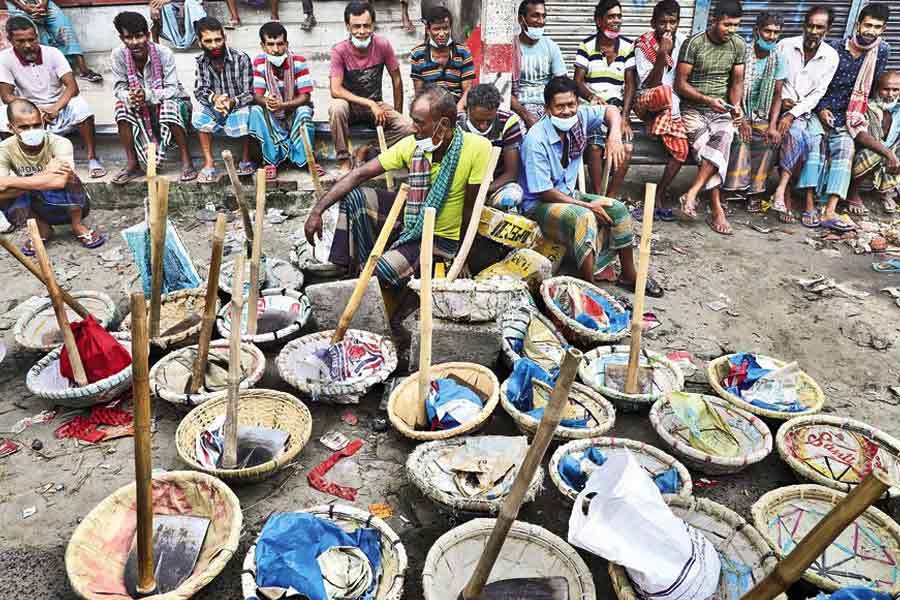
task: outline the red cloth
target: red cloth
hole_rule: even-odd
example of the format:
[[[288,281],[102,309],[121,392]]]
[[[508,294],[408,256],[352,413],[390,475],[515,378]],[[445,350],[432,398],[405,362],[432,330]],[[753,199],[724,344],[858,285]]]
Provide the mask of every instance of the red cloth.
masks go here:
[[[344,448],[334,453],[327,459],[319,465],[314,468],[308,475],[308,482],[310,486],[324,493],[327,493],[349,501],[355,501],[358,489],[327,482],[323,476],[331,469],[343,458],[352,456],[363,446],[364,442],[357,438]]]
[[[671,108],[673,89],[665,84],[641,92],[637,97],[634,108],[635,112],[647,125],[647,134],[660,137],[664,145],[672,156],[678,161],[683,163],[687,160],[690,149],[685,128],[681,117],[673,117]]]
[[[83,365],[88,383],[93,383],[104,379],[120,372],[132,363],[130,353],[90,315],[82,321],[71,324],[77,350]],[[67,350],[64,346],[60,359],[60,371],[62,375],[70,380],[75,380]]]
[[[95,443],[103,440],[106,436],[106,432],[97,428],[99,425],[112,426],[123,426],[131,423],[133,418],[132,414],[121,409],[94,406],[88,416],[80,415],[61,425],[53,434],[58,438],[76,438],[86,442]]]

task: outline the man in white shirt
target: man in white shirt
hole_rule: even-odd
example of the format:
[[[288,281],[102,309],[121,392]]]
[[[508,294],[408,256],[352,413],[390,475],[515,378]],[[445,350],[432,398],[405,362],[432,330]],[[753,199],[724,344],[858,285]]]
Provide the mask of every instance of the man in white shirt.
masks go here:
[[[773,205],[784,207],[788,212],[792,211],[791,195],[786,191],[793,174],[802,179],[802,168],[808,156],[812,143],[817,143],[819,138],[810,132],[810,120],[817,105],[825,94],[838,67],[839,59],[837,52],[829,44],[823,43],[834,20],[834,14],[831,8],[818,6],[810,9],[806,16],[803,35],[782,39],[778,45],[778,52],[785,60],[788,76],[784,83],[782,94],[782,107],[786,111],[779,120],[778,128],[782,138],[779,161],[781,172],[779,184],[773,196]],[[805,226],[812,227],[819,221],[814,205],[814,190],[819,182],[798,181],[795,187],[807,189],[806,207],[802,215],[802,221]]]

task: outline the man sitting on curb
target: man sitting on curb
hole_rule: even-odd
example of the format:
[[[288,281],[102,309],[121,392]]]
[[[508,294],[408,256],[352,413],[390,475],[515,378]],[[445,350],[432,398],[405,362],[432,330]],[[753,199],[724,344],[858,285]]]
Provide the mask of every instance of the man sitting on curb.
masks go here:
[[[874,188],[879,195],[884,212],[892,215],[897,209],[897,197],[900,192],[900,159],[897,154],[900,150],[900,71],[886,71],[879,80],[875,98],[870,100],[868,108],[869,128],[857,135],[856,141],[859,146],[854,160],[852,180],[849,193],[849,203],[854,204],[862,204],[860,189],[863,178],[871,177]]]

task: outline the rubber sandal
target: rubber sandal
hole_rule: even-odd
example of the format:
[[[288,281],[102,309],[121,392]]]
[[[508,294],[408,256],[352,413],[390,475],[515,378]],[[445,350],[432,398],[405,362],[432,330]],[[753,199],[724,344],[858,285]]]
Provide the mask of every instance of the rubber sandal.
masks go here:
[[[116,174],[110,182],[114,185],[121,186],[144,176],[143,172],[135,170],[128,170],[123,168]]]
[[[801,217],[801,221],[804,226],[811,229],[819,228],[821,225],[821,220],[820,222],[818,211],[813,210],[811,211],[803,211]]]
[[[89,173],[91,178],[101,178],[107,175],[108,171],[98,159],[91,159],[89,162]]]
[[[648,276],[645,287],[645,295],[654,298],[660,298],[664,296],[664,289],[653,278]],[[627,282],[617,279],[615,282],[615,286],[633,293],[635,292],[635,282]]]
[[[883,197],[882,200],[882,207],[884,212],[888,214],[894,214],[897,210],[897,205],[896,200],[892,197]]]
[[[199,173],[197,179],[198,183],[206,185],[215,183],[219,180],[221,175],[215,167],[208,168],[203,168]]]
[[[102,75],[92,70],[88,70],[87,72],[79,75],[78,78],[92,83],[102,83],[103,79]]]
[[[779,221],[784,224],[796,224],[797,220],[794,214],[790,211],[784,210],[786,211],[778,211],[778,217]]]
[[[254,163],[248,161],[244,162],[240,162],[236,171],[239,176],[249,176],[254,174],[256,170]]]
[[[847,232],[854,231],[856,228],[855,224],[850,223],[838,217],[833,217],[835,218],[828,219],[821,222],[821,226],[839,232]]]
[[[278,171],[276,165],[266,165],[264,168],[266,181],[271,182],[277,180],[278,175]]]
[[[900,259],[890,259],[883,262],[878,262],[872,263],[872,269],[879,273],[900,273]]]
[[[674,210],[670,208],[659,208],[655,210],[655,218],[661,221],[666,222],[672,222],[676,221],[676,216]]]
[[[33,242],[30,236],[26,236],[21,248],[22,254],[28,257],[34,257],[36,253],[35,248],[34,250]],[[44,244],[48,243],[55,236],[51,236],[47,238],[41,238]]]
[[[223,28],[227,30],[234,30],[242,24],[240,20],[229,19],[227,23],[223,25]]]
[[[720,235],[727,236],[733,236],[733,229],[729,223],[726,228],[722,229],[717,228],[713,219],[711,217],[706,219],[706,223],[711,230],[716,233]]]
[[[753,214],[758,214],[762,212],[762,201],[758,196],[754,196],[748,199],[747,212]]]
[[[690,219],[697,219],[696,206],[690,212],[686,210],[685,205],[686,207],[686,195],[681,195],[679,198],[679,203],[682,213]]]
[[[180,182],[184,183],[196,180],[198,177],[198,173],[196,169],[192,166],[182,170],[181,173]]]
[[[84,234],[76,236],[75,237],[83,247],[89,249],[93,249],[101,246],[108,240],[104,234],[98,233],[94,230],[89,230]]]
[[[848,213],[854,216],[863,216],[867,215],[869,211],[863,202],[855,203],[851,202],[848,206]]]

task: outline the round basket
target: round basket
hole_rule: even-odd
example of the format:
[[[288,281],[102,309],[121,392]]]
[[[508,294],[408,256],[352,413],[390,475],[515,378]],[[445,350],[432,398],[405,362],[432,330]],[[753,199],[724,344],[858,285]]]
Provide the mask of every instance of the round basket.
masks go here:
[[[187,600],[196,594],[222,571],[237,550],[241,531],[242,515],[238,498],[223,482],[207,474],[190,471],[173,471],[154,475],[153,482],[154,514],[206,517],[210,519],[209,528],[193,573],[178,589],[167,594],[153,597],[162,600]],[[124,585],[125,566],[132,543],[136,526],[135,517],[136,490],[134,482],[119,489],[99,503],[80,523],[73,534],[66,549],[65,560],[70,585],[78,596],[87,600],[107,600],[112,597],[129,598]],[[179,498],[177,503],[167,502],[171,498]]]
[[[600,393],[614,404],[617,410],[630,413],[646,411],[657,401],[670,392],[683,390],[684,384],[684,376],[680,368],[662,354],[642,351],[639,362],[639,367],[649,367],[653,369],[653,381],[650,393],[638,394],[627,394],[621,389],[607,385],[605,379],[605,364],[628,364],[630,353],[629,346],[619,345],[599,347],[586,353],[579,369],[579,377],[586,384]]]
[[[569,585],[569,599],[574,600],[596,600],[596,591],[591,573],[584,561],[573,548],[562,539],[542,527],[515,520],[503,545],[492,572],[489,582],[512,578],[525,578],[564,577]],[[458,597],[471,575],[495,524],[495,519],[482,519],[472,520],[445,533],[431,547],[426,558],[422,576],[424,600],[446,600]]]
[[[652,477],[669,470],[675,468],[678,473],[681,486],[676,495],[686,497],[692,495],[693,487],[691,475],[685,466],[672,456],[646,443],[624,438],[597,437],[599,438],[576,440],[560,446],[551,457],[548,468],[551,480],[557,488],[567,500],[573,503],[580,492],[566,484],[559,472],[560,463],[564,456],[575,454],[581,454],[592,447],[596,447],[607,457],[616,454],[630,451],[644,470]]]
[[[536,319],[543,323],[554,335],[559,342],[562,348],[568,347],[568,343],[566,339],[558,330],[555,324],[535,308],[527,304],[515,307],[511,307],[504,311],[501,317],[501,324],[502,338],[501,343],[504,361],[509,368],[513,368],[517,360],[521,359],[523,355],[516,352],[511,345],[514,340],[524,342],[532,319]],[[561,350],[559,359],[561,364],[563,354]]]
[[[451,281],[441,278],[432,280],[433,316],[440,319],[458,322],[480,322],[495,321],[506,309],[510,302],[520,296],[529,294],[525,281],[502,278],[497,278],[484,281],[478,281],[471,279],[458,279]],[[414,279],[409,284],[410,288],[419,294],[421,284],[420,280]]]
[[[667,496],[665,500],[675,515],[702,533],[713,545],[718,552],[722,563],[722,574],[717,592],[709,600],[728,600],[740,598],[774,569],[778,562],[763,536],[738,514],[723,505],[703,498]],[[613,589],[619,600],[639,600],[640,596],[636,592],[624,568],[610,562],[608,569]],[[775,600],[786,600],[787,596],[781,593]]]
[[[447,452],[467,444],[467,440],[476,440],[480,439],[500,441],[516,439],[504,436],[480,436],[472,437],[468,437],[428,442],[417,446],[409,456],[405,466],[409,480],[428,498],[442,508],[454,515],[461,514],[496,514],[507,496],[504,494],[490,498],[483,497],[471,498],[457,491],[449,492],[439,486],[438,479],[441,475],[441,469],[434,463]],[[543,469],[539,466],[522,502],[531,502],[543,486]],[[518,472],[518,466],[513,467],[514,471]]]
[[[343,274],[347,270],[343,267],[328,262],[328,249],[333,239],[333,226],[326,228],[325,237],[312,249],[304,236],[302,229],[294,237],[294,243],[290,252],[290,262],[294,267],[321,278],[326,278]],[[336,215],[331,215],[335,221]]]
[[[29,351],[42,352],[49,352],[63,343],[52,304],[49,298],[45,298],[41,303],[21,315],[14,326],[14,337],[19,346]],[[102,327],[107,328],[113,320],[116,310],[115,302],[106,293],[91,291],[76,291],[71,294],[93,317]],[[67,317],[71,323],[81,318],[67,305],[66,309]]]
[[[175,440],[179,457],[192,468],[211,474],[223,480],[239,484],[254,482],[267,478],[289,463],[299,454],[310,438],[312,427],[312,420],[308,408],[294,396],[280,391],[259,389],[241,391],[239,399],[238,426],[251,426],[271,428],[287,432],[290,436],[283,452],[275,458],[257,466],[241,469],[208,469],[200,464],[196,457],[196,440],[199,433],[204,430],[218,417],[225,414],[227,409],[227,397],[215,398],[193,409],[181,422],[176,431]]]
[[[821,415],[811,415],[792,419],[784,423],[776,434],[776,446],[781,457],[799,478],[843,492],[850,492],[872,469],[872,462],[878,452],[883,451],[895,457],[900,456],[900,441],[884,432],[859,421],[840,417]],[[900,489],[892,486],[887,493],[888,498],[900,498]]]
[[[206,288],[193,288],[162,295],[160,317],[160,336],[152,339],[151,342],[154,347],[164,351],[186,347],[197,343],[202,325],[202,316],[205,304]],[[130,332],[131,322],[130,313],[122,323],[122,329]],[[179,330],[169,335],[164,335],[167,331],[177,326]],[[217,299],[217,310],[220,305]],[[188,323],[193,323],[189,326],[184,326]]]
[[[745,401],[741,398],[730,393],[722,387],[721,382],[730,372],[730,358],[735,355],[731,354],[710,361],[707,367],[708,382],[718,395],[745,410],[762,417],[775,420],[788,420],[796,417],[819,413],[823,408],[825,401],[824,392],[815,380],[806,373],[801,371],[799,379],[798,400],[808,409],[800,412],[775,411],[759,407]],[[780,367],[787,365],[783,360],[766,357]]]
[[[60,357],[64,346],[59,346],[44,357],[29,370],[26,377],[26,386],[31,393],[40,398],[52,401],[54,404],[72,408],[82,408],[110,402],[126,391],[130,389],[132,380],[132,365],[130,364],[119,372],[106,378],[79,388],[60,374]],[[124,333],[111,334],[130,355],[131,351],[131,336]]]
[[[228,388],[210,392],[201,391],[195,394],[184,393],[187,382],[184,378],[185,367],[179,361],[185,360],[192,364],[196,355],[197,346],[192,346],[168,354],[158,361],[149,372],[150,387],[156,397],[174,404],[197,406],[211,399],[225,395]],[[259,382],[265,371],[266,358],[262,351],[251,343],[241,343],[241,363],[246,373],[240,383],[240,389],[250,389]],[[229,353],[229,340],[217,340],[210,343],[210,356],[214,354],[223,357],[227,362]]]
[[[574,382],[569,392],[568,404],[580,415],[586,416],[588,420],[587,426],[583,428],[569,427],[561,425],[554,431],[553,439],[566,441],[601,436],[610,430],[615,425],[615,409],[609,402],[598,393],[583,384]],[[507,381],[500,386],[500,402],[503,408],[511,417],[519,430],[531,436],[536,433],[540,420],[533,417],[521,411],[512,404],[507,395]],[[533,379],[533,383],[541,388],[549,395],[552,389],[550,385]]]
[[[330,347],[334,329],[306,335],[287,344],[279,354],[276,360],[277,369],[281,378],[314,401],[329,401],[339,403],[344,403],[356,401],[372,387],[385,381],[397,367],[398,360],[395,346],[389,338],[362,330],[348,329],[344,339],[357,343],[378,347],[383,357],[381,364],[361,375],[343,380],[313,380],[300,369],[301,364],[316,351]]]
[[[259,287],[260,291],[283,288],[297,290],[302,289],[304,282],[303,272],[287,261],[276,258],[261,256]],[[230,296],[234,275],[234,261],[228,261],[222,265],[219,278],[219,290],[223,293]],[[250,261],[245,261],[244,286],[244,298],[249,293]]]
[[[432,365],[430,372],[432,380],[444,378],[452,374],[481,392],[487,398],[481,411],[475,419],[449,430],[428,431],[415,429],[415,424],[411,425],[399,414],[400,406],[418,404],[418,372],[412,374],[401,381],[390,394],[388,405],[388,416],[393,426],[404,436],[417,441],[430,441],[448,439],[476,431],[484,425],[495,409],[499,401],[499,383],[492,370],[477,364],[460,362]]]
[[[248,310],[246,302],[241,316],[242,340],[263,347],[277,347],[299,334],[309,318],[311,311],[310,303],[307,297],[299,291],[284,289],[273,290],[269,289],[261,292],[257,306],[258,321],[257,334],[251,336],[245,333]],[[217,319],[217,328],[222,338],[229,339],[233,317],[231,303],[226,303],[219,312]]]
[[[373,528],[381,534],[381,575],[374,600],[400,600],[403,594],[405,575],[408,565],[406,550],[399,537],[385,521],[367,512],[351,506],[338,504],[332,504],[312,507],[299,512],[308,513],[320,518],[332,521],[349,533],[361,528]],[[256,581],[256,542],[249,549],[244,560],[241,581],[244,600],[256,600],[260,598]]]
[[[675,455],[689,466],[709,475],[733,474],[766,458],[774,448],[771,432],[762,420],[722,399],[712,396],[704,396],[705,399],[731,429],[740,446],[740,454],[734,457],[725,457],[713,455],[700,450],[690,444],[690,430],[676,417],[668,397],[662,398],[653,405],[649,415],[651,423],[659,436]]]
[[[896,566],[900,561],[900,526],[886,514],[871,506],[851,525],[845,529],[826,551],[804,572],[803,579],[828,592],[851,586],[865,586],[895,596],[900,592],[900,571]],[[796,485],[776,489],[762,496],[752,507],[753,523],[763,535],[779,559],[784,558],[846,494],[817,485]]]
[[[629,326],[619,332],[611,334],[591,329],[579,323],[564,313],[551,298],[551,290],[555,287],[561,285],[573,285],[590,291],[608,300],[617,311],[624,312],[626,308],[611,295],[595,285],[577,278],[566,276],[557,276],[543,281],[540,288],[541,296],[553,322],[557,325],[565,337],[574,344],[584,347],[589,347],[616,342],[630,336]]]

